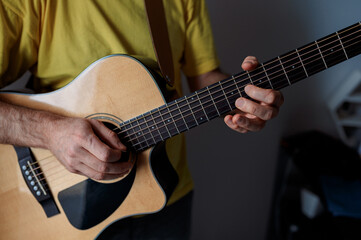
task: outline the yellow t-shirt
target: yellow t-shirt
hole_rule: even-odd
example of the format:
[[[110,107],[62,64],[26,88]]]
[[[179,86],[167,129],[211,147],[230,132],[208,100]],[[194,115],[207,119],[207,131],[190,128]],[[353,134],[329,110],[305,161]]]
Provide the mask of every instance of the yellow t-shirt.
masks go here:
[[[62,87],[71,81],[89,65],[98,59],[111,54],[126,54],[143,56],[156,60],[148,27],[143,0],[93,0],[1,0],[0,5],[0,88],[9,84],[21,76],[27,69],[34,75],[33,88],[38,92],[50,91]],[[216,68],[219,64],[215,51],[208,15],[204,0],[173,0],[164,2],[174,63],[175,75],[175,90],[182,96],[181,83],[181,71],[188,76],[200,75]],[[169,202],[174,202],[191,190],[193,186],[186,160],[184,137],[181,135],[167,140],[166,148],[168,157],[180,177],[179,183]]]

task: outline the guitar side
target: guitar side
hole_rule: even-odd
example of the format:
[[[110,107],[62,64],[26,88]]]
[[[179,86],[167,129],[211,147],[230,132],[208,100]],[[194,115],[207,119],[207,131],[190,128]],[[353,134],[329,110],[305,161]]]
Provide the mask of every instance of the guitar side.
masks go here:
[[[55,158],[49,151],[41,149],[32,149],[33,153],[41,168],[53,195],[55,201],[61,213],[47,219],[42,208],[30,192],[21,174],[16,154],[12,146],[6,145],[0,145],[0,166],[2,173],[0,177],[0,228],[1,236],[5,239],[21,239],[25,236],[30,236],[42,239],[58,237],[65,239],[93,239],[105,228],[113,222],[117,220],[128,216],[159,211],[165,206],[167,199],[165,191],[156,178],[151,162],[153,148],[137,154],[135,177],[130,190],[122,204],[105,220],[93,227],[84,230],[80,230],[72,226],[68,221],[58,197],[62,191],[85,181],[85,177],[68,172]],[[39,110],[44,110],[71,117],[83,117],[94,116],[119,127],[119,121],[125,121],[158,107],[165,103],[162,93],[149,71],[138,61],[126,55],[114,55],[99,60],[90,66],[68,85],[56,91],[43,94],[22,94],[4,93],[0,94],[0,100]]]

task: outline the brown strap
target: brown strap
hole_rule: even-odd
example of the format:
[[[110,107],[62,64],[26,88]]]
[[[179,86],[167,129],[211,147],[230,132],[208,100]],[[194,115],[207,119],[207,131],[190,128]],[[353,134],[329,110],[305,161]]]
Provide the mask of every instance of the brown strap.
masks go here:
[[[165,15],[164,8],[162,0],[144,0],[147,14],[149,27],[152,37],[153,45],[161,72],[165,79],[167,83],[172,87],[174,83],[174,69],[171,49]]]

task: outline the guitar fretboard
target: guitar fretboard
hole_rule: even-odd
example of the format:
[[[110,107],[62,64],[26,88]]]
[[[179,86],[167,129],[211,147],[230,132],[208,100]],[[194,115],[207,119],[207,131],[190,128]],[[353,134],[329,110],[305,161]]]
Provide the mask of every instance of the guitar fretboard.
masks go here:
[[[178,99],[123,123],[118,133],[120,137],[132,150],[139,151],[146,149],[160,142],[207,122],[228,112],[236,108],[235,103],[236,99],[242,96],[248,98],[244,90],[245,85],[251,84],[264,88],[279,90],[344,61],[361,53],[361,22],[334,33],[261,64],[259,67],[252,71],[243,71],[219,82]]]

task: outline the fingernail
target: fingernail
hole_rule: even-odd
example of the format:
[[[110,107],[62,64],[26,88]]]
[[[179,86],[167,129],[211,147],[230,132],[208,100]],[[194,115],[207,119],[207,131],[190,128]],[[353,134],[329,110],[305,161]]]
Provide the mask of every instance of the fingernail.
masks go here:
[[[244,100],[242,99],[237,99],[236,102],[236,107],[241,108],[244,104]]]

